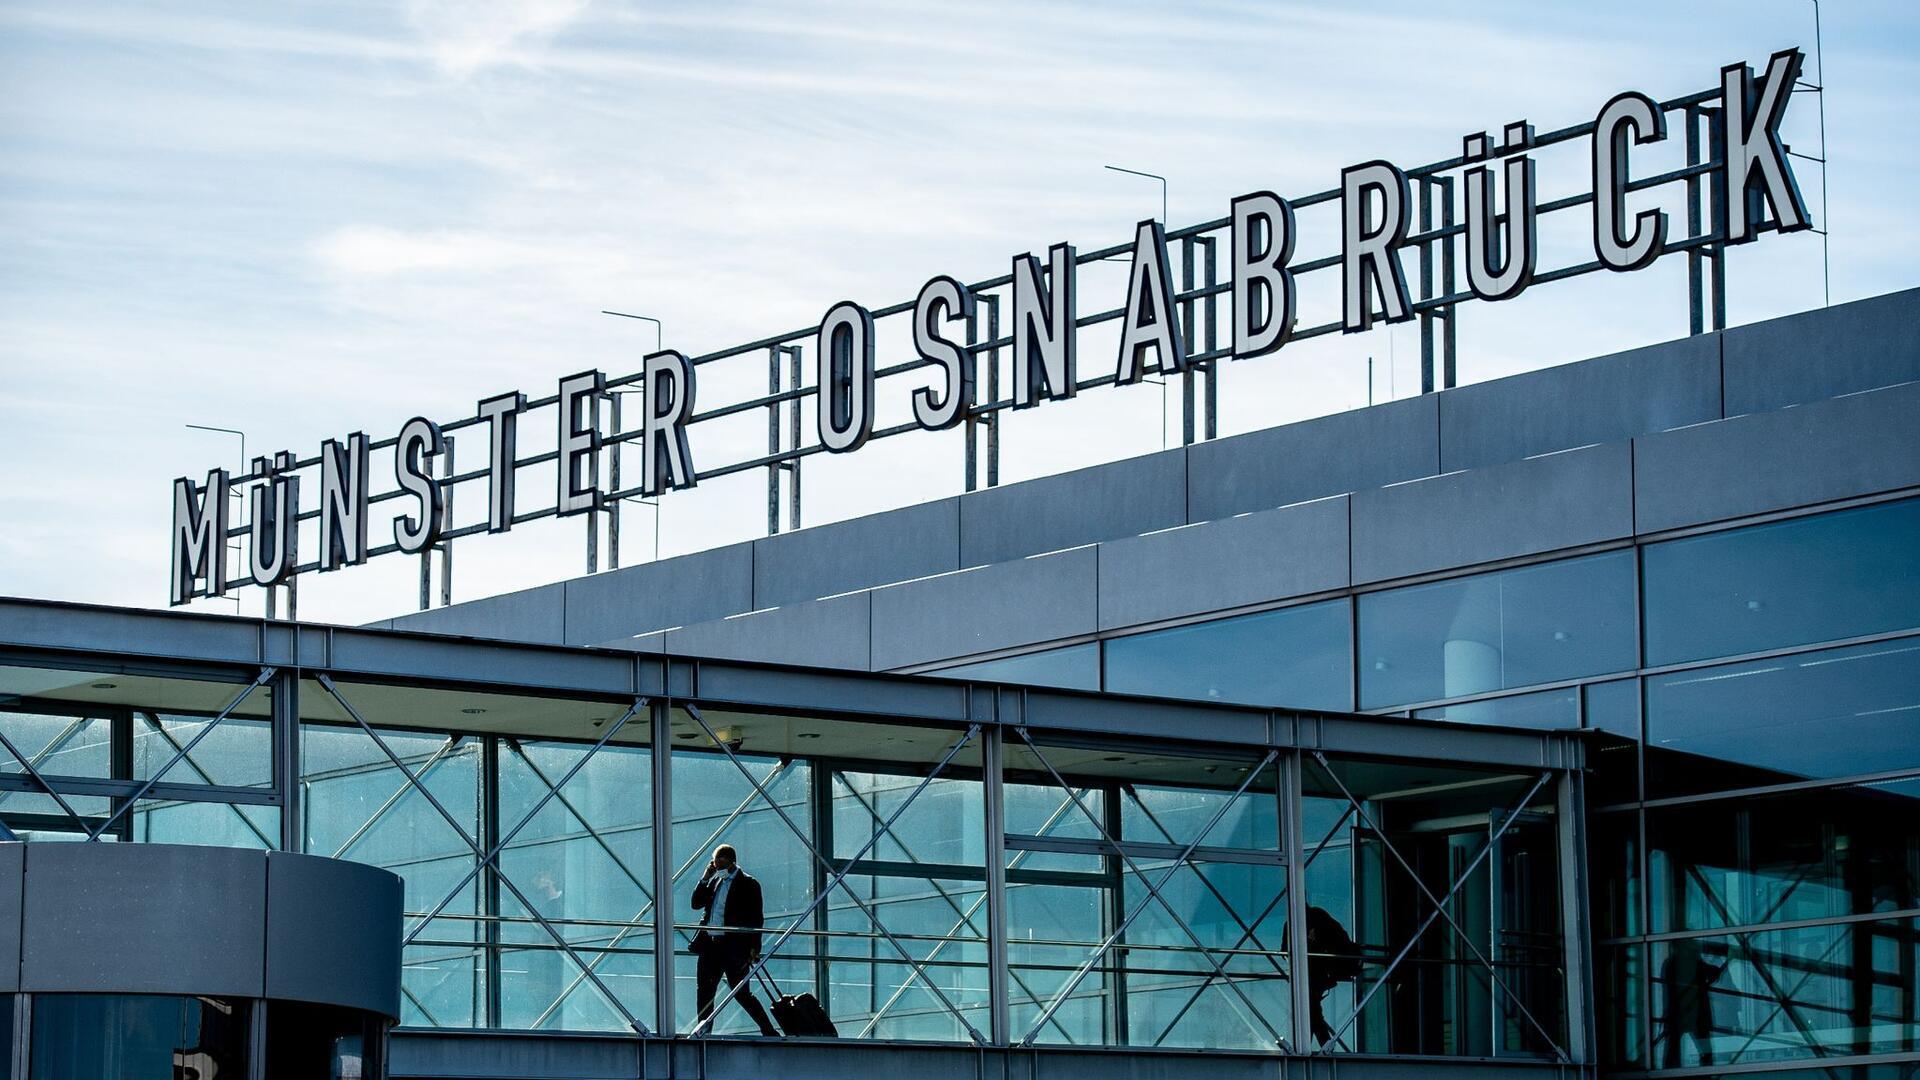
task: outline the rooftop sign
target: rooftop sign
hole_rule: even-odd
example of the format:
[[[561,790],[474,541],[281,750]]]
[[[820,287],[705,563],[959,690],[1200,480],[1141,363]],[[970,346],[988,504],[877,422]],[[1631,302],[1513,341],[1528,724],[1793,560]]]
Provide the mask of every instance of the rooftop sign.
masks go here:
[[[1609,99],[1590,122],[1540,135],[1525,121],[1464,137],[1461,156],[1408,171],[1381,159],[1344,168],[1337,188],[1292,200],[1263,190],[1232,198],[1227,217],[1170,232],[1157,220],[1140,221],[1129,243],[1083,255],[1067,243],[1013,256],[1008,275],[968,285],[943,274],[926,282],[913,302],[877,309],[841,300],[813,327],[696,357],[665,349],[645,357],[640,371],[611,378],[596,369],[561,378],[552,395],[534,399],[517,390],[481,399],[472,415],[441,424],[418,416],[379,442],[360,432],[324,442],[314,458],[262,457],[237,478],[222,469],[173,481],[169,601],[176,605],[247,585],[289,585],[297,574],[332,571],[396,552],[428,557],[462,535],[505,532],[529,520],[616,511],[621,500],[694,487],[699,481],[755,469],[768,470],[770,531],[779,531],[779,473],[789,469],[797,524],[799,462],[814,453],[854,453],[874,438],[964,425],[995,425],[1003,410],[1026,410],[1102,386],[1134,384],[1150,373],[1212,376],[1218,360],[1267,356],[1293,341],[1421,318],[1426,335],[1461,302],[1508,300],[1535,285],[1597,271],[1638,271],[1665,254],[1687,252],[1695,275],[1728,246],[1812,225],[1779,131],[1804,59],[1792,48],[1773,55],[1759,76],[1746,63],[1723,67],[1719,87],[1661,103],[1632,90]],[[768,410],[769,453],[702,468],[695,454],[694,426],[756,409]],[[696,377],[700,366],[764,351],[769,361],[768,395],[699,410]],[[1591,215],[1592,259],[1549,269],[1539,266],[1539,220],[1547,213],[1583,208]],[[1534,150],[1582,139],[1590,145],[1590,187],[1544,202],[1537,191]],[[1075,274],[1083,264],[1113,257],[1131,262],[1117,308],[1084,314]],[[1299,279],[1337,268],[1343,313],[1338,321],[1302,328],[1296,315]],[[1297,259],[1295,211],[1323,204],[1339,211],[1340,250],[1319,258]],[[1634,178],[1635,149],[1669,139],[1669,114],[1679,115],[1689,155],[1685,168]],[[1675,236],[1665,210],[1629,208],[1632,193],[1685,184],[1689,208],[1686,236]],[[876,429],[878,381],[913,375],[910,422]],[[906,320],[913,358],[878,367],[876,319]],[[522,456],[516,442],[522,421],[546,408],[556,433],[553,451]],[[451,497],[457,484],[485,485],[486,520],[453,527]],[[470,428],[485,442],[485,466],[463,474],[452,470],[451,433]],[[537,465],[553,469],[554,499],[522,510],[517,473]],[[1113,356],[1082,356],[1080,330],[1117,320],[1118,348]],[[638,390],[643,402],[637,426],[622,425],[618,392]],[[317,524],[318,552],[302,563],[298,543],[301,521]],[[1222,296],[1231,308],[1229,341],[1220,345],[1213,315]],[[621,483],[621,458],[637,448],[638,483]],[[999,395],[1002,349],[1011,354],[1011,395]],[[1466,289],[1455,289],[1455,243],[1464,244]],[[802,445],[801,410],[810,398],[815,440]],[[373,535],[375,506],[398,501],[382,524],[391,535]],[[230,521],[230,498],[246,495],[247,523]],[[1411,295],[1407,255],[1420,260],[1420,296]],[[240,538],[246,565],[229,566],[228,538]],[[1228,279],[1217,281],[1215,246],[1227,249]],[[1464,222],[1454,225],[1454,179],[1460,180]],[[375,452],[393,484],[376,493]],[[1182,280],[1176,285],[1169,242],[1179,242]],[[791,404],[784,443],[779,414]]]

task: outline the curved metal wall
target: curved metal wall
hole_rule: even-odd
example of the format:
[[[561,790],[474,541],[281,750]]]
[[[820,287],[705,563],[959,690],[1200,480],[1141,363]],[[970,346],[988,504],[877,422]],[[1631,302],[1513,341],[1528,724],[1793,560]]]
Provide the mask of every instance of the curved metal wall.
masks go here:
[[[211,847],[104,843],[0,843],[0,992],[186,994],[309,1002],[353,1008],[398,1018],[402,887],[396,875],[373,867],[307,855]]]

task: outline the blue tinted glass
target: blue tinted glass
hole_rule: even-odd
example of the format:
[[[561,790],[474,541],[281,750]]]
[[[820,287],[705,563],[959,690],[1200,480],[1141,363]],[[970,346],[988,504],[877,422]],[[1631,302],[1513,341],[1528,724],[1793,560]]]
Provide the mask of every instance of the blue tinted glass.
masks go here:
[[[1586,704],[1585,726],[1637,741],[1640,737],[1639,707],[1639,683],[1637,679],[1624,679],[1585,686]]]
[[[1920,639],[1906,639],[1681,672],[1647,679],[1646,762],[1649,797],[1780,783],[1813,778],[1834,778],[1920,766]]]
[[[1569,688],[1423,709],[1414,713],[1416,718],[1445,720],[1450,722],[1544,729],[1571,729],[1579,727],[1578,688]]]
[[[1369,709],[1410,702],[1444,699],[1631,669],[1637,661],[1633,552],[1622,551],[1360,596],[1361,707]]]
[[[1666,664],[1920,627],[1920,500],[1911,500],[1650,545],[1645,550],[1646,631],[1648,664]]]
[[[1349,608],[1346,600],[1336,600],[1112,639],[1106,643],[1106,687],[1107,691],[1311,709],[1347,710],[1351,708],[1351,638]]]
[[[1086,690],[1100,690],[1099,647],[1096,642],[946,668],[934,673],[944,676],[981,679],[1031,685]]]

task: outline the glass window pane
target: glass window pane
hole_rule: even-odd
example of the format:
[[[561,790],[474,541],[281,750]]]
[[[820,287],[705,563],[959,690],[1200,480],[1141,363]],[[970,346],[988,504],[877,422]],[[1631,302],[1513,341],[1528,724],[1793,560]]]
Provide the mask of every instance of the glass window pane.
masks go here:
[[[1596,954],[1596,1001],[1605,1005],[1595,1010],[1599,1054],[1602,1065],[1616,1068],[1638,1068],[1645,1063],[1646,1014],[1645,945],[1603,947]]]
[[[273,1080],[378,1080],[384,1076],[382,1034],[387,1022],[375,1014],[341,1007],[277,1000],[268,1005],[267,1076]]]
[[[131,839],[138,842],[187,844],[268,850],[279,848],[280,812],[278,807],[216,802],[192,802],[148,799],[140,802],[131,812]]]
[[[1449,722],[1544,729],[1572,730],[1579,727],[1578,687],[1433,707],[1414,711],[1415,718],[1444,720]]]
[[[1647,835],[1653,884],[1653,930],[1659,932],[1810,920],[1920,908],[1920,779],[1708,802],[1647,811]]]
[[[1910,1052],[1920,1043],[1915,1004],[1920,987],[1914,956],[1917,924],[1913,919],[1822,925],[1658,942],[1653,949],[1653,1038],[1655,1067],[1726,1066],[1836,1056]]]
[[[1634,592],[1634,554],[1623,551],[1369,594],[1359,597],[1362,709],[1459,697],[1636,668],[1638,648]]]
[[[211,727],[212,715],[188,715],[135,710],[132,719],[132,779],[145,781],[165,769],[162,780],[172,784],[199,783],[227,786],[268,788],[272,784],[271,723],[268,719],[248,719],[232,716]],[[260,705],[270,708],[270,688],[260,687],[248,698],[260,697]],[[198,736],[199,740],[183,757],[179,754]]]
[[[1908,500],[1649,545],[1645,550],[1646,633],[1648,664],[1661,665],[1920,627],[1920,500]]]
[[[502,872],[620,998],[627,1011],[648,1024],[652,1024],[652,913],[651,751],[646,748],[608,744],[589,756],[590,744],[502,738],[498,752],[500,829],[520,828],[499,857]],[[502,886],[499,896],[502,942],[530,947],[503,953],[500,965],[501,1026],[514,1029],[625,1030],[627,1021],[524,907],[513,891]],[[519,824],[536,806],[540,809],[523,827]]]
[[[138,995],[40,994],[32,1000],[31,1080],[126,1080],[151,1077],[243,1077],[248,1074],[248,1003],[215,998]]]
[[[1110,691],[1304,709],[1350,710],[1352,701],[1350,608],[1347,600],[1335,600],[1111,639],[1105,643],[1106,690]]]
[[[1552,790],[1524,774],[1416,763],[1334,759],[1330,770],[1310,761],[1303,773],[1303,788],[1320,806],[1309,805],[1305,827],[1311,844],[1331,830],[1327,849],[1312,855],[1306,885],[1311,1045],[1338,1052],[1531,1057],[1551,1053],[1550,1045],[1505,995],[1496,995],[1484,955],[1555,1042],[1560,1040],[1564,976],[1561,961],[1558,841]],[[1429,918],[1432,897],[1449,895],[1448,912],[1459,927]],[[1348,791],[1366,813],[1346,814]],[[1533,801],[1508,817],[1529,790]],[[1367,997],[1384,978],[1388,986]]]
[[[943,676],[1093,691],[1100,690],[1099,644],[1090,642],[1083,644],[955,666],[928,673]]]
[[[1822,778],[1837,778],[1920,766],[1920,639],[1907,639],[1674,673],[1647,679],[1647,795],[1655,797]]]

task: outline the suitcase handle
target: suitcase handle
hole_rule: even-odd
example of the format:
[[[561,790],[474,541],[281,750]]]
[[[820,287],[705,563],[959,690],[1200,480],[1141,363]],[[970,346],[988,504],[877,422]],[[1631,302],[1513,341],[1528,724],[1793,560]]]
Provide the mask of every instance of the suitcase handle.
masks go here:
[[[782,995],[777,985],[770,978],[765,963],[761,962],[756,970],[759,978],[769,993],[772,1000],[778,1001]]]

